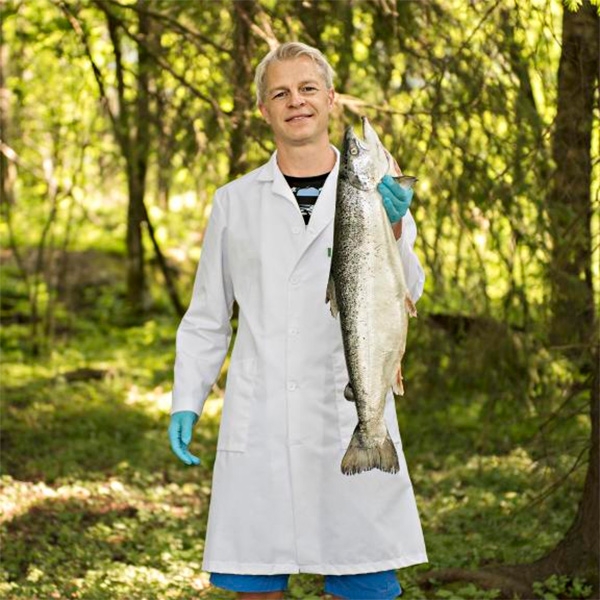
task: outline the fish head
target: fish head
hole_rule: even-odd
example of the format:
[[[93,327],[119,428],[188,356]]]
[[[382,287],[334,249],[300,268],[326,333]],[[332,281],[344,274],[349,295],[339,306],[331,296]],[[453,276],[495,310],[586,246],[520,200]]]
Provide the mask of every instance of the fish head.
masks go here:
[[[360,139],[354,132],[353,127],[348,127],[345,133],[340,165],[340,177],[345,179],[354,187],[364,191],[370,191],[376,188],[379,179],[377,178],[376,167],[372,152],[367,142]]]
[[[362,117],[362,124],[363,138],[371,153],[374,164],[380,179],[388,172],[389,165],[388,162],[388,154],[380,140],[376,132],[370,124],[366,117]]]

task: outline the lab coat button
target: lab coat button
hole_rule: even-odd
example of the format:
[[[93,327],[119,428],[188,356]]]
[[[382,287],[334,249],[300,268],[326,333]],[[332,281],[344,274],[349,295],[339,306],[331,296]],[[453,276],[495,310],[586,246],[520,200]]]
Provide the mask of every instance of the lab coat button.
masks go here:
[[[293,277],[290,281],[291,285],[296,286],[299,284],[299,278],[297,277]]]
[[[293,391],[296,390],[297,386],[297,385],[295,382],[291,381],[292,382],[288,382],[287,388],[289,391]]]
[[[299,227],[293,227],[292,229],[292,233],[297,235],[298,234],[301,232],[301,228]]]
[[[295,328],[291,328],[289,331],[290,335],[294,336],[298,335],[299,331],[299,330]]]

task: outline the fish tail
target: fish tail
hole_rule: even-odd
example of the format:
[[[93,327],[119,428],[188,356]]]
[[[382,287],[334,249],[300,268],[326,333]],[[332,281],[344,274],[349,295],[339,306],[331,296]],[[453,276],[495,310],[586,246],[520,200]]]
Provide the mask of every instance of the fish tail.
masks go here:
[[[357,425],[347,450],[342,460],[341,467],[342,473],[346,475],[352,475],[371,470],[376,468],[388,473],[397,473],[399,470],[399,462],[397,452],[394,444],[389,434],[386,429],[386,437],[382,443],[378,446],[366,446],[361,442],[362,434]]]

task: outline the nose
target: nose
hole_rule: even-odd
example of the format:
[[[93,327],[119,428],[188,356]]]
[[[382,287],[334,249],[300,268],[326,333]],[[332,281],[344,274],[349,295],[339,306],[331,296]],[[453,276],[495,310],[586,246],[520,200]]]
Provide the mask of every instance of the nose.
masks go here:
[[[292,107],[302,106],[305,102],[305,100],[299,90],[293,90],[290,92],[289,99],[289,106]]]

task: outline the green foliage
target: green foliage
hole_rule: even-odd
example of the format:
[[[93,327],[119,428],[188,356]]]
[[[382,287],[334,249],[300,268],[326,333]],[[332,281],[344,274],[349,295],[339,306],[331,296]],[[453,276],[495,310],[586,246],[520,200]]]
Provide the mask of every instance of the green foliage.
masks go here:
[[[3,391],[3,440],[1,489],[3,554],[0,593],[7,598],[66,597],[99,599],[188,598],[230,599],[234,596],[209,587],[201,562],[220,405],[219,397],[210,398],[192,446],[204,461],[199,469],[183,468],[170,453],[166,436],[176,320],[162,315],[139,326],[126,328],[106,322],[105,296],[98,296],[75,321],[69,337],[54,346],[50,359],[30,361],[17,339],[28,334],[11,325],[4,333]],[[552,547],[570,524],[583,481],[580,470],[559,492],[538,503],[537,494],[569,468],[570,458],[548,461],[514,442],[535,433],[538,421],[530,415],[519,426],[510,420],[502,432],[489,428],[490,439],[481,435],[481,416],[489,390],[456,360],[464,352],[472,356],[474,343],[483,352],[485,335],[478,342],[469,335],[454,345],[445,334],[420,324],[412,333],[406,397],[398,405],[403,441],[426,537],[431,564],[472,568],[484,563],[526,561]],[[452,357],[445,373],[449,386],[422,387],[429,378],[419,375],[418,365],[434,364],[436,352]],[[322,592],[323,578],[304,574],[291,577],[289,598],[317,598]],[[430,598],[495,598],[495,594],[469,585],[433,586]],[[400,570],[399,577],[406,600],[423,599],[424,593],[415,580],[427,565]],[[486,377],[497,383],[508,368],[492,354],[485,371]],[[527,355],[513,358],[518,373]],[[104,372],[101,379],[85,379],[96,370]],[[581,592],[583,584],[570,584],[574,594]],[[584,423],[578,429],[580,435],[587,431]]]
[[[5,477],[5,490],[10,494],[19,491],[26,497],[29,510],[24,514],[14,517],[3,533],[12,541],[3,553],[3,591],[17,598],[56,593],[70,597],[97,598],[186,598],[189,590],[206,588],[206,580],[193,570],[198,569],[197,556],[202,553],[203,520],[198,518],[198,512],[206,507],[206,490],[193,483],[178,484],[165,482],[163,476],[157,474],[138,477],[133,484],[124,484],[118,476],[97,484],[87,481],[75,481],[54,489],[39,485],[25,492],[19,482]]]
[[[209,401],[192,445],[204,461],[200,469],[184,469],[171,454],[166,439],[176,321],[146,235],[146,315],[128,315],[125,243],[128,201],[126,163],[109,112],[130,111],[137,101],[139,4],[151,17],[150,131],[146,206],[185,305],[189,297],[213,194],[235,168],[231,151],[232,131],[244,121],[246,164],[258,167],[274,148],[257,110],[236,114],[236,100],[254,90],[230,76],[244,49],[234,46],[236,24],[231,2],[48,2],[44,0],[10,0],[3,4],[3,70],[8,100],[2,139],[17,155],[11,202],[4,203],[0,234],[8,250],[1,253],[2,444],[0,492],[3,546],[0,596],[8,598],[163,599],[232,599],[234,595],[210,588],[201,563],[220,406],[219,386]],[[362,114],[368,115],[405,171],[420,177],[413,208],[420,231],[416,249],[427,271],[426,292],[419,304],[420,318],[411,323],[405,369],[407,394],[397,402],[402,437],[433,566],[477,567],[481,564],[527,562],[554,546],[571,524],[583,482],[582,457],[589,439],[589,392],[576,366],[547,344],[549,258],[552,241],[544,202],[551,179],[550,139],[555,115],[562,4],[559,0],[492,4],[449,0],[437,3],[383,2],[328,3],[260,0],[255,24],[258,52],[248,60],[256,66],[272,34],[280,40],[297,38],[320,46],[336,68],[341,99],[331,125],[332,142],[339,142],[344,127]],[[461,584],[422,590],[416,580],[427,565],[400,571],[405,600],[428,598],[497,598],[498,592]],[[555,576],[535,586],[540,598],[590,598],[590,586],[580,579]],[[320,598],[323,577],[302,574],[291,577],[289,598]],[[123,64],[124,104],[117,108],[116,50]],[[120,43],[116,49],[109,36],[107,14],[116,19]],[[595,155],[591,196],[598,196],[600,165]],[[598,300],[599,260],[591,266]],[[600,218],[592,219],[593,237],[598,241]],[[133,138],[137,124],[129,119],[126,133]],[[568,9],[577,9],[582,2],[567,0]]]
[[[437,598],[453,600],[494,600],[500,596],[500,590],[483,590],[472,584],[462,586],[451,589],[437,590],[435,597]]]
[[[590,598],[593,592],[592,586],[588,585],[585,581],[578,577],[572,578],[564,576],[553,575],[543,582],[535,582],[533,586],[534,591],[538,597],[544,600],[558,600],[559,598],[580,599]]]
[[[280,40],[296,37],[319,43],[339,73],[338,90],[356,100],[343,99],[332,123],[332,141],[339,142],[344,126],[361,113],[369,116],[404,169],[420,177],[414,208],[420,231],[418,250],[429,273],[425,297],[439,310],[490,315],[519,326],[544,318],[547,295],[543,277],[549,250],[543,203],[550,173],[549,135],[555,111],[561,1],[550,2],[508,3],[493,11],[484,3],[443,2],[436,10],[420,3],[354,3],[346,13],[314,2],[259,2],[259,16]],[[48,237],[72,250],[109,245],[111,250],[124,252],[127,193],[123,159],[106,106],[117,116],[115,53],[107,32],[107,14],[117,20],[127,109],[136,102],[138,13],[134,4],[79,2],[67,6],[81,30],[78,34],[57,4],[40,0],[12,0],[3,30],[8,48],[7,87],[11,89],[6,136],[27,168],[19,169],[12,235],[18,246],[36,247],[49,224]],[[240,117],[235,114],[235,96],[253,94],[248,82],[234,82],[229,75],[242,50],[231,45],[236,24],[227,2],[168,3],[151,1],[151,26],[157,37],[148,47],[152,60],[150,164],[146,200],[163,246],[170,240],[169,251],[189,255],[191,248],[197,252],[213,193],[233,169],[230,136]],[[256,110],[247,119],[245,158],[251,168],[264,161],[273,146]],[[269,47],[261,37],[253,66]],[[98,72],[107,98],[99,100]],[[43,269],[51,273],[51,256],[46,256]],[[136,123],[128,123],[132,136]]]
[[[319,600],[322,598],[323,588],[323,577],[314,575],[296,575],[291,577],[290,576],[288,593],[289,597],[294,599],[311,600]]]
[[[564,0],[564,3],[568,10],[574,11],[574,12],[578,10],[581,6],[583,2],[583,0]]]
[[[564,4],[568,10],[574,12],[578,11],[582,7],[584,0],[564,0]],[[592,6],[598,7],[599,12],[600,16],[600,0],[588,0]]]

